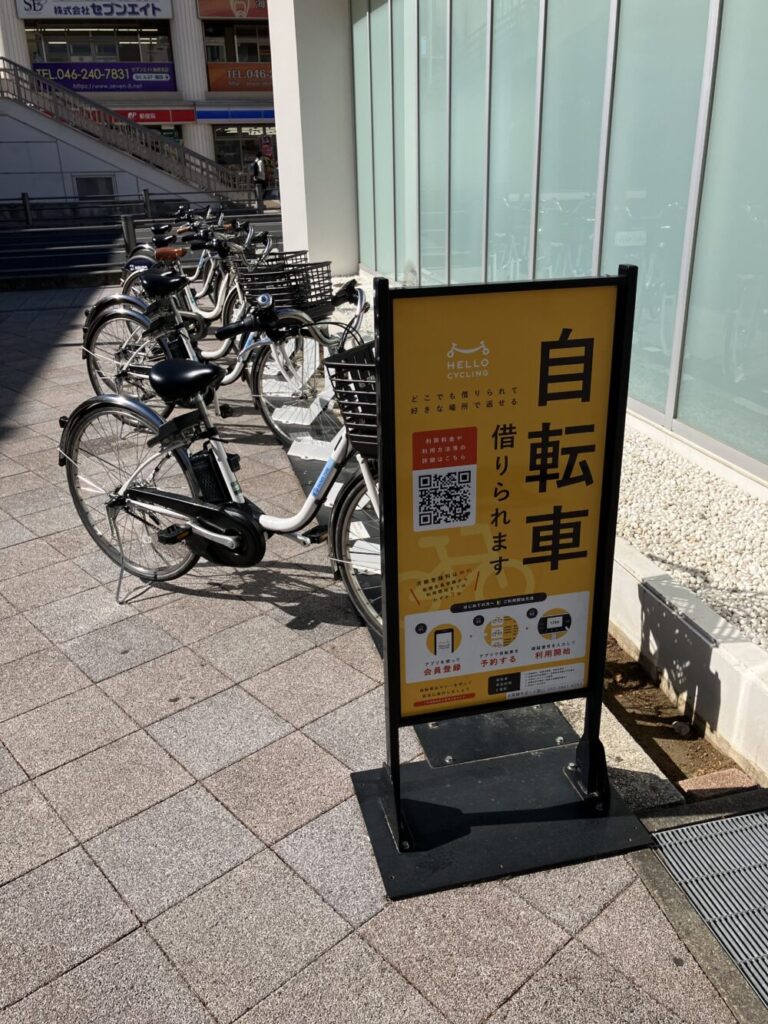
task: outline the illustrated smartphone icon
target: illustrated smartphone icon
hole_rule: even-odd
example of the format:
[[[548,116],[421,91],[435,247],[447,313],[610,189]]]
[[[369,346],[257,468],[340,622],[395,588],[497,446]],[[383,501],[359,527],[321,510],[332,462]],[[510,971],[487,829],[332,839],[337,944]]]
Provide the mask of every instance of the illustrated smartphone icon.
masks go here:
[[[446,655],[454,653],[454,630],[449,628],[445,629],[437,630],[435,634],[435,655]]]

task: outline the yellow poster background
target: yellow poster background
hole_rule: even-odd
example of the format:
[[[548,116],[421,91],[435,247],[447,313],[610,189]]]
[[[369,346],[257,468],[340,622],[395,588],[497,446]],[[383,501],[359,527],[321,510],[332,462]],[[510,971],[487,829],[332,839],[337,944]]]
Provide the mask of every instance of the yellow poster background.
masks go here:
[[[502,703],[509,706],[526,691],[489,693],[489,680],[556,667],[584,665],[580,690],[586,683],[600,505],[617,294],[617,284],[609,282],[587,286],[428,296],[391,293],[393,343],[397,510],[397,561],[400,643],[400,710],[402,717]],[[465,672],[460,655],[467,641],[450,610],[465,603],[486,602],[532,594],[579,595],[585,611],[583,651],[555,645],[560,637],[557,600],[538,605],[539,637],[552,653],[515,657],[511,644],[520,639],[514,605],[481,611],[485,622],[477,630],[511,658]],[[473,427],[476,444],[474,522],[470,525],[418,526],[417,472],[431,473],[430,452],[465,448],[470,456]],[[554,559],[534,543],[535,517],[552,517],[555,507],[576,532],[560,553],[583,551],[585,556]],[[552,396],[584,387],[584,373],[577,382],[550,382],[564,372],[579,371],[578,356],[585,351],[584,339],[592,339],[588,400]],[[531,467],[532,446],[543,427],[558,447],[547,449],[551,465],[537,473]],[[571,342],[548,350],[546,404],[539,405],[543,342]],[[423,664],[409,664],[408,646],[421,650],[413,629],[423,636]],[[442,651],[446,673],[423,678]],[[566,447],[594,446],[594,451],[576,451],[568,473]],[[559,365],[551,360],[563,355],[577,359],[576,365]],[[493,551],[499,532],[504,534],[502,550]],[[545,610],[554,625],[546,632]],[[571,670],[571,680],[578,680],[579,667]]]

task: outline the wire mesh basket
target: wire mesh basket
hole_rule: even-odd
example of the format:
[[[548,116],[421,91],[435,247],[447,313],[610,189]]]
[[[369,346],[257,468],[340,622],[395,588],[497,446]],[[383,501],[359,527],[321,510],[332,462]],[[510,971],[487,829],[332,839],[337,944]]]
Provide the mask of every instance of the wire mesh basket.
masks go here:
[[[328,372],[338,405],[353,448],[366,458],[378,458],[377,381],[373,341],[325,358],[324,364]]]
[[[263,259],[259,261],[258,266],[264,267],[264,269],[283,269],[289,267],[301,266],[308,264],[308,254],[306,250],[299,251],[277,252],[271,252]]]
[[[248,298],[253,301],[260,293],[267,292],[271,295],[276,306],[288,306],[308,312],[316,320],[331,313],[333,309],[333,291],[330,261],[316,263],[308,263],[276,269],[260,267],[240,273],[241,284]]]

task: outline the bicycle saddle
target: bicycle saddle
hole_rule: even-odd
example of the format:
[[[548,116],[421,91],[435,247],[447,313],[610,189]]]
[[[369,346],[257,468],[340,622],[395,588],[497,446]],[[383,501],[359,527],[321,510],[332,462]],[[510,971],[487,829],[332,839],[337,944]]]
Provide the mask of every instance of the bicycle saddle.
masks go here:
[[[170,273],[163,271],[150,270],[140,276],[141,283],[150,299],[163,298],[182,290],[188,283],[186,275]]]
[[[161,224],[152,224],[151,230],[154,235],[164,235],[170,232],[172,228],[172,223],[163,223]]]
[[[226,368],[215,364],[182,359],[170,359],[157,364],[150,370],[149,379],[156,393],[162,398],[168,401],[186,400],[197,394],[205,392],[208,388],[216,386],[226,374]]]
[[[175,261],[181,259],[187,250],[182,247],[165,246],[155,249],[155,258],[159,261]]]
[[[176,241],[176,237],[175,234],[166,234],[158,236],[153,236],[153,244],[157,247],[167,246]]]

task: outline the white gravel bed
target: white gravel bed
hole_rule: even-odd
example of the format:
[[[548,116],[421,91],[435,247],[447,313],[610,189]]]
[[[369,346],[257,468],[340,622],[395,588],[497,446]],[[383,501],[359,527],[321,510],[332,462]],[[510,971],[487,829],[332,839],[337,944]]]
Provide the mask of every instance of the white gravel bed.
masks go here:
[[[741,631],[745,638],[768,649],[768,504],[678,455],[628,424],[626,431],[618,523],[618,534]]]

